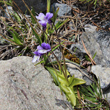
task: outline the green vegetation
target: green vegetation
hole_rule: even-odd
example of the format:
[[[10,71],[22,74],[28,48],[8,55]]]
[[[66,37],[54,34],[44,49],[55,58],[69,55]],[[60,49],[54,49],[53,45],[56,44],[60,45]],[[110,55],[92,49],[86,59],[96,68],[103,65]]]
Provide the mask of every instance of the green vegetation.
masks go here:
[[[55,23],[59,9],[55,11],[53,8],[53,15],[49,18],[49,17],[52,13],[48,13],[50,12],[50,0],[47,0],[47,13],[45,14],[51,14],[47,16],[43,14],[43,15],[45,19],[43,19],[39,18],[40,14],[36,18],[36,14],[33,8],[30,10],[28,6],[25,4],[24,0],[22,0],[27,8],[28,12],[29,10],[30,16],[28,17],[27,15],[23,14],[19,8],[18,6],[19,11],[14,11],[14,13],[9,13],[9,19],[12,23],[11,27],[3,18],[2,21],[5,25],[8,33],[8,35],[4,35],[0,33],[0,37],[1,36],[8,41],[7,45],[12,47],[15,52],[15,56],[24,55],[34,56],[33,55],[33,51],[37,60],[36,59],[33,61],[41,60],[35,65],[40,64],[42,64],[49,72],[52,76],[54,82],[66,96],[68,101],[70,102],[73,108],[84,109],[88,108],[88,110],[102,110],[100,109],[106,110],[104,109],[109,110],[110,105],[108,103],[104,98],[103,95],[100,85],[100,83],[94,80],[93,84],[89,86],[85,86],[86,81],[82,79],[76,78],[70,74],[67,70],[66,65],[66,61],[64,55],[63,49],[62,48],[64,45],[65,41],[62,41],[59,35],[59,30],[63,29],[61,28],[71,19],[67,18],[62,21],[57,21],[59,22]],[[94,4],[96,7],[97,3],[100,5],[104,2],[102,0],[96,1],[98,0],[79,0],[83,2],[88,2]],[[17,8],[17,4],[10,0],[7,2],[3,0],[1,1],[0,2],[3,3],[7,8],[7,5],[13,6],[13,3]],[[57,48],[59,48],[62,54],[62,59],[58,59],[54,52]],[[52,53],[56,59],[56,61],[52,62],[49,58],[49,57]],[[88,55],[86,58],[89,61],[91,61]],[[96,55],[96,52],[93,57],[93,60]],[[75,63],[77,62],[69,61],[71,62]],[[40,49],[37,48],[40,46]],[[73,35],[72,40],[74,37]],[[35,19],[38,18],[40,19]]]

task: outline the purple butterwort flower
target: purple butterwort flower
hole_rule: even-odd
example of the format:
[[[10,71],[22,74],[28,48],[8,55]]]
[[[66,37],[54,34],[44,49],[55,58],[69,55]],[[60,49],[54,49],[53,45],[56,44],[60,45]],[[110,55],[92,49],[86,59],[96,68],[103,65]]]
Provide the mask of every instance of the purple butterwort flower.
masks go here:
[[[42,43],[41,46],[39,46],[37,47],[38,51],[38,53],[43,54],[44,54],[50,51],[51,49],[50,45],[47,43]]]
[[[42,50],[43,49],[42,46],[38,45],[40,46],[37,46],[37,50]]]
[[[48,14],[47,12],[45,16],[43,13],[41,13],[37,16],[35,17],[39,20],[41,20],[39,22],[45,29],[48,22],[50,24],[51,23],[50,19],[53,17],[53,13],[48,12]]]
[[[33,62],[39,61],[40,57],[42,54],[38,53],[38,51],[34,51],[36,52],[32,52],[35,54],[33,59],[32,62],[35,63]]]
[[[45,15],[42,13],[41,13],[37,16],[35,17],[39,20],[45,20]]]
[[[43,26],[44,30],[45,29],[47,24],[47,22],[43,20],[38,22]]]
[[[49,20],[53,17],[53,13],[48,12],[48,14],[47,12],[45,17],[48,21]]]
[[[42,55],[50,51],[51,49],[50,45],[47,43],[42,43],[41,46],[39,46],[41,45],[37,46],[37,51],[33,52],[35,54],[33,60],[32,61],[33,63],[39,60]]]

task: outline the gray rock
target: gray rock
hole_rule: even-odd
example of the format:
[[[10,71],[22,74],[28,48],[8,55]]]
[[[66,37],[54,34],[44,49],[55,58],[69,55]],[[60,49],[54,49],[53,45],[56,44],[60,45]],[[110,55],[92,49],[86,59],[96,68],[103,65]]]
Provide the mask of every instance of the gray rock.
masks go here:
[[[33,7],[37,13],[46,11],[47,4],[47,0],[24,0],[26,4],[27,4],[29,8]],[[14,0],[14,1],[19,7],[24,13],[27,9],[23,2],[21,1],[23,0]],[[51,4],[52,3],[53,3],[57,0],[52,0]],[[14,8],[17,10],[18,10],[18,8]]]
[[[110,21],[105,21],[102,26],[102,28],[106,29],[107,31],[110,27]]]
[[[108,67],[103,67],[100,65],[94,65],[96,66],[92,66],[91,71],[99,78],[101,87],[103,91],[104,95],[105,95],[108,102],[109,104],[110,102],[110,68]]]
[[[83,75],[78,69],[74,68],[72,68],[68,66],[68,68],[67,68],[71,75],[73,76],[73,74],[76,78],[80,78],[83,79]]]
[[[2,38],[1,34],[0,37],[0,44],[5,44],[6,42],[6,40]]]
[[[110,83],[108,86],[102,89],[103,90],[103,94],[107,100],[110,105]]]
[[[109,60],[110,56],[110,32],[107,32],[103,31],[105,32],[99,31],[97,33],[96,28],[97,27],[90,25],[86,25],[85,28],[85,32],[81,35],[81,39],[83,39],[85,45],[88,51],[92,57],[95,55],[96,52],[96,55],[94,59],[94,60],[96,63],[97,64],[101,64],[103,66],[110,66],[110,58]],[[78,54],[79,56],[77,57],[81,57],[84,53],[86,53],[82,44],[82,42],[80,39],[79,43],[75,44],[74,43],[71,47],[71,49],[73,52],[76,48],[76,51],[79,50],[80,51],[78,52],[83,54],[80,55],[80,54]],[[78,53],[76,52],[76,54]]]
[[[41,11],[45,11],[46,9],[46,0],[25,0],[26,5],[27,4],[29,8],[34,7],[35,11],[39,13]],[[24,13],[27,9],[23,2],[21,1],[23,0],[14,0],[14,1],[19,7]]]
[[[21,57],[16,57],[12,59],[5,61],[0,61],[0,110],[69,110],[68,106],[69,104],[66,100],[66,98],[62,95],[61,94],[60,89],[53,83],[52,82],[52,78],[51,78],[49,73],[45,70],[43,66],[39,65],[35,66],[34,65],[32,62],[32,58],[23,56]]]
[[[110,90],[109,93],[108,93],[104,95],[107,100],[107,101],[110,105]]]
[[[105,61],[104,65],[107,64],[105,65],[110,66],[110,32],[101,31],[100,30],[96,36],[96,40],[99,44],[103,55],[103,58]]]
[[[12,6],[7,6],[5,10],[5,12],[3,16],[7,18],[11,18],[10,15],[14,14],[14,12]]]
[[[103,67],[100,65],[94,65],[96,66],[92,66],[91,70],[100,80],[101,88],[105,88],[106,87],[110,84],[110,68],[108,67]]]
[[[96,28],[98,27],[94,26],[93,26],[89,24],[86,24],[84,28],[86,32],[88,32],[92,33],[96,32]]]
[[[52,52],[56,55],[54,56],[52,53],[50,56],[51,62],[57,61],[56,58],[57,57],[59,61],[61,60],[62,56],[62,54],[60,50],[58,49],[57,49]],[[55,56],[56,56],[56,57],[55,58]]]
[[[51,6],[55,9],[56,11],[58,7],[59,8],[58,15],[60,17],[66,15],[71,15],[71,7],[66,4],[61,3],[63,4],[55,3]],[[52,10],[52,9],[51,8],[51,10]]]

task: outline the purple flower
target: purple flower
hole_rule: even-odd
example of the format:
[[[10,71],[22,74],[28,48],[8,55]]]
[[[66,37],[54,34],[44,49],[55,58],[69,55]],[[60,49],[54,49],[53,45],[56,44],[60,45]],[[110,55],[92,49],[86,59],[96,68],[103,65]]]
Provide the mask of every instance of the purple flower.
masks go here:
[[[48,12],[48,14],[47,12],[45,17],[48,21],[49,20],[53,17],[53,13]]]
[[[39,61],[40,57],[42,54],[38,53],[38,51],[34,51],[36,52],[32,52],[35,54],[33,59],[32,62],[35,63],[33,62]]]
[[[48,14],[47,12],[45,16],[43,13],[41,13],[37,16],[35,17],[39,20],[41,20],[39,22],[45,29],[48,22],[50,24],[51,23],[50,19],[53,17],[53,13],[48,12]]]
[[[39,46],[37,47],[38,51],[38,53],[43,54],[44,54],[50,51],[51,49],[50,45],[47,43],[42,43],[41,46]]]
[[[35,56],[34,54],[34,57],[32,61],[33,63],[39,60],[42,55],[50,51],[51,49],[50,45],[47,43],[42,43],[40,47],[40,45],[38,46],[37,47],[37,51],[34,52]]]
[[[39,20],[45,20],[45,15],[42,13],[41,13],[37,16],[35,17]]]

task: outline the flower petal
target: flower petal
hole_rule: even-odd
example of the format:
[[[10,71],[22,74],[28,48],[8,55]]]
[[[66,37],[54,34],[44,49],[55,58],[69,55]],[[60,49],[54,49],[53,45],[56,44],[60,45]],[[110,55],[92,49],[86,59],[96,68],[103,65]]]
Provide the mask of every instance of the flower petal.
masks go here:
[[[36,52],[32,52],[37,56],[41,56],[43,55],[38,52],[39,51],[34,51]]]
[[[43,20],[39,21],[39,23],[44,27],[46,27],[47,23],[47,21]]]
[[[53,13],[48,12],[48,14],[47,12],[45,18],[49,20],[49,19],[53,17]]]
[[[33,52],[36,56],[40,56],[38,55],[38,51],[34,51],[36,52]]]
[[[38,56],[34,55],[32,62],[34,63],[40,59],[40,56]]]
[[[37,50],[42,50],[43,49],[42,46],[38,45],[40,46],[37,46]]]
[[[45,50],[51,49],[50,45],[47,43],[42,43],[41,45],[43,49],[47,49]]]
[[[38,51],[40,54],[44,54],[48,52],[47,50],[43,49],[42,50],[38,50]]]
[[[42,13],[41,13],[37,16],[35,17],[39,20],[44,20],[45,19],[45,15]]]
[[[51,51],[51,49],[48,49],[47,52]]]

